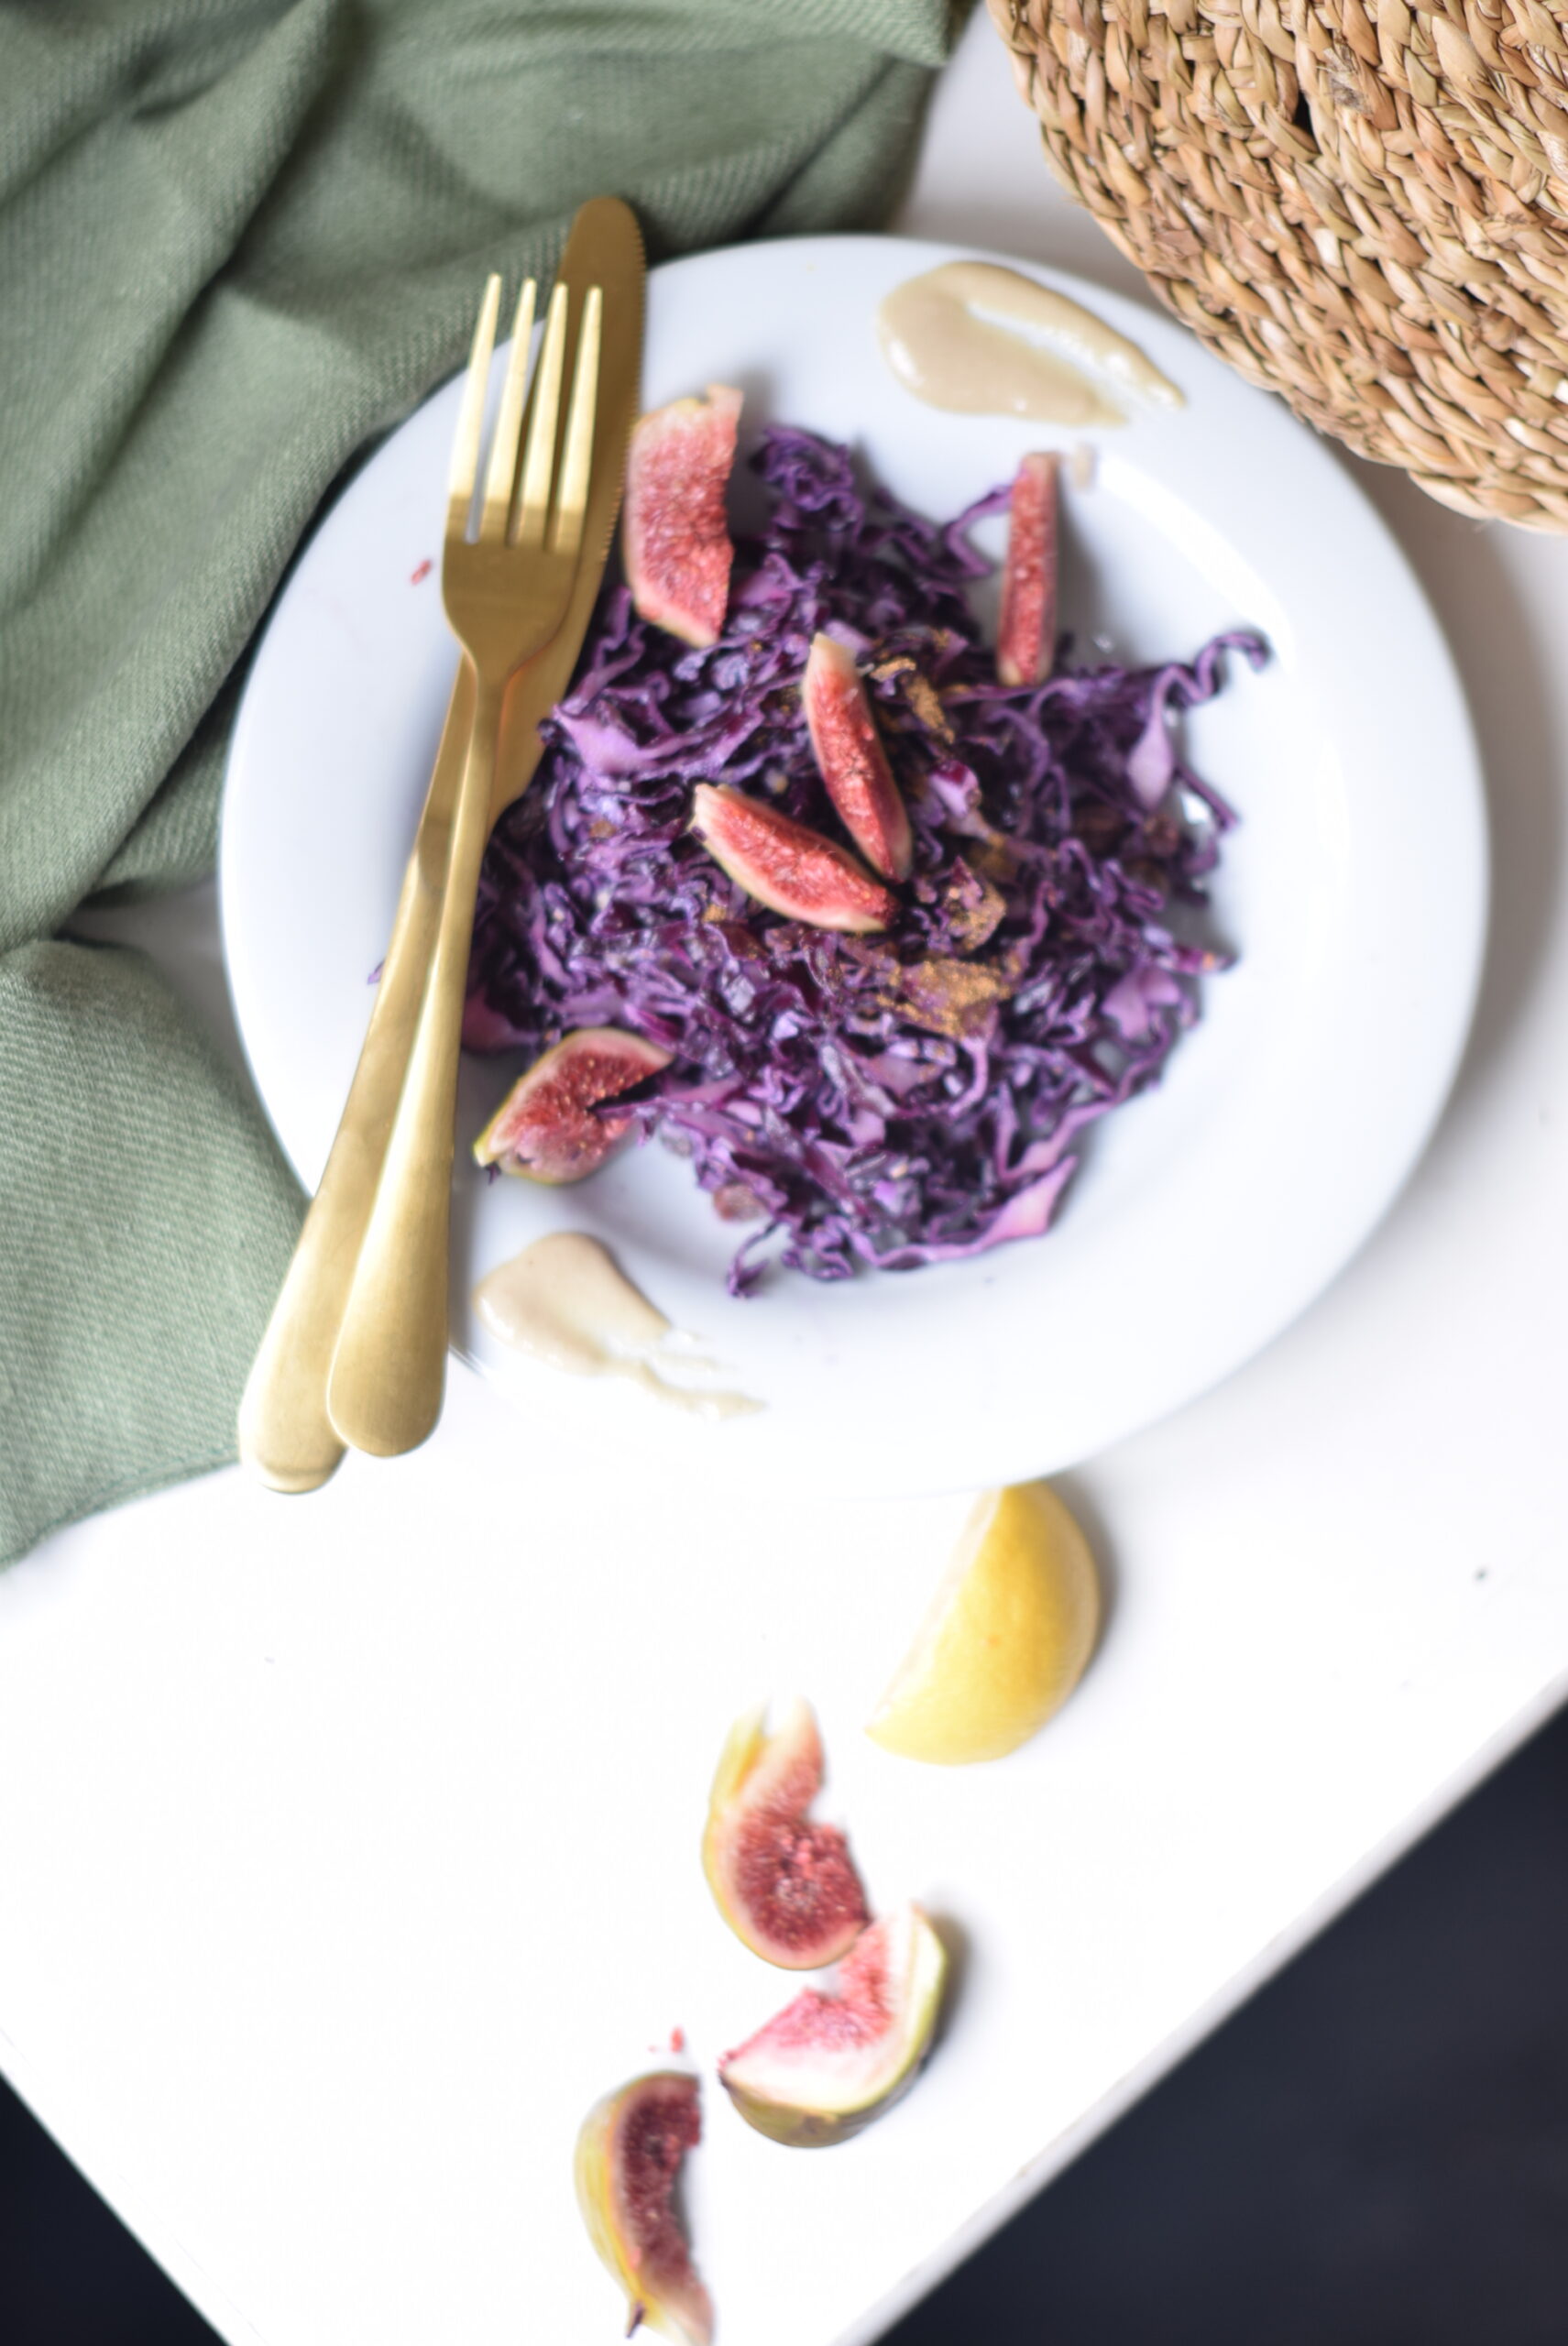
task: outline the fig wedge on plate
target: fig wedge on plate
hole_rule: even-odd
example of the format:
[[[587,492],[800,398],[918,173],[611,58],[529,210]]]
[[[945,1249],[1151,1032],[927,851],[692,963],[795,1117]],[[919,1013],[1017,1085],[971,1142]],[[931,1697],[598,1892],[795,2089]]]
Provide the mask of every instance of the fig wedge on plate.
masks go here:
[[[627,1135],[631,1118],[597,1115],[596,1106],[624,1092],[669,1064],[671,1054],[643,1037],[615,1027],[576,1029],[550,1049],[517,1080],[473,1147],[476,1161],[552,1186],[574,1182],[598,1169]]]
[[[683,2158],[701,2137],[698,2082],[685,2072],[667,2071],[641,2076],[598,2101],[583,2123],[576,2147],[575,2179],[579,2205],[597,2253],[629,2295],[630,2334],[641,2324],[683,2346],[708,2346],[712,2332],[712,2308],[673,2210],[673,2194]]]
[[[1009,686],[1037,685],[1048,677],[1055,661],[1057,624],[1058,524],[1059,458],[1053,454],[1034,454],[1024,456],[1012,487],[1008,540],[1003,576],[996,664],[999,681]]]
[[[828,930],[865,934],[887,928],[896,915],[896,901],[849,851],[774,808],[731,787],[698,784],[694,790],[691,829],[731,879],[758,902],[791,919]]]
[[[741,2115],[757,2130],[789,2147],[823,2147],[847,2140],[891,2107],[909,2088],[930,2049],[944,1992],[947,1958],[940,1938],[917,1906],[909,1905],[865,1929],[840,1967],[834,1993],[808,1988],[719,2065],[719,2078]]]
[[[908,879],[913,864],[913,837],[907,814],[881,740],[866,689],[850,652],[832,637],[818,631],[812,642],[801,687],[813,751],[827,790],[850,835],[871,865],[884,879],[899,882]]]
[[[705,399],[685,397],[641,417],[631,433],[625,488],[622,546],[628,582],[639,614],[698,648],[716,641],[726,616],[733,548],[727,523],[726,496],[734,457],[742,396],[737,389],[714,384]]]
[[[784,1706],[778,1727],[767,1732],[765,1706],[746,1714],[732,1727],[715,1775],[703,1845],[703,1866],[719,1910],[735,1933],[754,1952],[782,1968],[808,1970],[830,1963],[847,1951],[869,1917],[865,1895],[842,1831],[810,1819],[806,1813],[823,1781],[823,1751],[815,1716],[806,1701],[796,1698]]]

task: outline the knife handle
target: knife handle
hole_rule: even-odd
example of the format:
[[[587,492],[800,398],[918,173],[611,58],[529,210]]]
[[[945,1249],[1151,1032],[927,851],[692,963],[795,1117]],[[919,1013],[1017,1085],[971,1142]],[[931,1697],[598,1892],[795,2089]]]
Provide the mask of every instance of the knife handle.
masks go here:
[[[336,1139],[242,1399],[238,1432],[243,1461],[276,1490],[301,1492],[318,1487],[334,1474],[345,1449],[327,1415],[325,1397],[337,1340],[402,1091],[436,936],[453,820],[473,724],[474,685],[465,662],[454,693],[360,1058]],[[584,556],[560,634],[514,677],[504,705],[489,808],[491,822],[527,788],[542,752],[538,723],[565,694],[592,613],[619,507],[628,437],[637,410],[643,302],[642,246],[633,215],[619,199],[601,196],[581,207],[561,259],[561,281],[600,284],[616,323],[602,350]]]
[[[333,1357],[396,1115],[437,934],[452,826],[474,726],[474,674],[466,660],[459,668],[361,1052],[333,1146],[242,1397],[237,1425],[242,1462],[275,1490],[297,1493],[317,1488],[334,1474],[345,1447],[327,1415],[326,1395]]]
[[[441,1413],[449,1336],[450,1223],[459,1046],[480,868],[488,830],[505,680],[481,674],[465,768],[444,866],[444,888],[433,954],[378,1183],[353,1273],[327,1387],[329,1414],[340,1435],[356,1449],[379,1456],[400,1455],[427,1439]]]

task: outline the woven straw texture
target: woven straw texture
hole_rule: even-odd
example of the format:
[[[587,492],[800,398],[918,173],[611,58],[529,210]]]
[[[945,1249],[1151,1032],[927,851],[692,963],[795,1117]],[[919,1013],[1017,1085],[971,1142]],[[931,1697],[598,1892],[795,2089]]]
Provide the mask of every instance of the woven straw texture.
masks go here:
[[[1281,392],[1299,414],[1367,457],[1405,466],[1430,493],[1464,512],[1568,531],[1568,16],[1534,0],[1453,0],[1415,8],[1405,0],[989,0],[1056,171],[1188,324],[1248,378]]]

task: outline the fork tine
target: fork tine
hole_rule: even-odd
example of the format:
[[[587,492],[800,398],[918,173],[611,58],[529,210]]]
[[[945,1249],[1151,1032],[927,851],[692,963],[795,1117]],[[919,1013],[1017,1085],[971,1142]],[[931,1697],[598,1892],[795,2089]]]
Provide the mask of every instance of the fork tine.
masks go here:
[[[502,284],[499,275],[491,275],[488,280],[474,337],[453,452],[449,479],[447,537],[466,537],[477,472],[488,380]]]
[[[523,470],[517,542],[520,545],[541,547],[544,542],[565,352],[567,297],[565,286],[557,285],[552,295],[547,313],[544,339],[535,373]]]
[[[521,429],[530,357],[537,287],[531,277],[521,288],[513,330],[510,355],[496,422],[481,510],[478,535],[481,541],[500,541],[506,534],[521,442]]]
[[[555,508],[552,546],[556,553],[574,554],[579,551],[583,532],[596,414],[602,312],[602,291],[597,286],[588,289],[582,316]]]

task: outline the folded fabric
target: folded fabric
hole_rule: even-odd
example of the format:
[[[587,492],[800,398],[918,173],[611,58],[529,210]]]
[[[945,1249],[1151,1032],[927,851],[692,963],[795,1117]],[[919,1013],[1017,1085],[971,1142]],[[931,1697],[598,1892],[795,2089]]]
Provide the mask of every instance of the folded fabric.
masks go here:
[[[302,532],[333,483],[463,357],[484,274],[548,276],[576,204],[600,192],[634,203],[654,258],[737,237],[874,225],[894,194],[929,79],[951,37],[948,0],[11,0],[0,15],[0,1562],[93,1508],[230,1460],[236,1398],[298,1226],[299,1194],[250,1097],[142,956],[71,937],[71,915],[92,897],[185,884],[208,871],[236,668]]]

